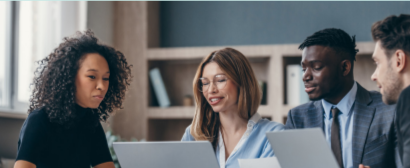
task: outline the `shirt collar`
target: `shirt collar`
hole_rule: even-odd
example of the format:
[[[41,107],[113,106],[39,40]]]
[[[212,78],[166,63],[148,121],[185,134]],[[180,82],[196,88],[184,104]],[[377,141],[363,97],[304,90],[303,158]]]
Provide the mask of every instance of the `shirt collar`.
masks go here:
[[[248,122],[248,126],[250,124],[254,125],[259,122],[260,119],[262,119],[261,115],[259,113],[255,113],[249,120]]]
[[[223,167],[224,168],[226,164],[227,161],[229,161],[232,155],[241,148],[249,136],[252,131],[254,127],[262,118],[260,114],[258,113],[256,113],[248,120],[247,129],[244,134],[241,138],[237,145],[235,147],[228,159],[225,162],[225,148],[221,131],[219,131],[219,136],[218,149],[217,147],[218,152],[217,157],[219,154],[219,163],[221,168]]]
[[[337,107],[340,111],[342,115],[350,115],[350,110],[354,104],[357,92],[357,84],[355,81],[354,84],[350,91],[347,93],[337,105],[332,104],[323,99],[322,100],[322,105],[324,109],[326,116],[330,118],[330,112],[332,108],[333,107]]]
[[[251,132],[253,128],[262,118],[262,117],[259,113],[255,113],[248,121],[247,127],[247,131],[245,132],[245,136],[248,136],[250,132]],[[223,145],[223,138],[220,130],[219,132],[219,146]]]

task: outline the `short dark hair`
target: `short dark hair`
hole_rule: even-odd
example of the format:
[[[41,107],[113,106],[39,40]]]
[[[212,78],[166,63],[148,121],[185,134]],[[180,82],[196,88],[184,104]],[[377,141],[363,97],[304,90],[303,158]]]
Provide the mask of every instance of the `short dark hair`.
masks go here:
[[[108,64],[110,72],[109,82],[109,86],[105,97],[97,109],[93,110],[95,118],[95,122],[102,121],[106,121],[109,116],[114,110],[122,108],[122,104],[124,100],[126,91],[131,82],[131,69],[132,65],[128,65],[125,56],[119,51],[112,47],[100,43],[91,30],[83,32],[77,32],[76,36],[72,37],[65,37],[63,42],[51,53],[45,58],[39,61],[39,66],[35,73],[36,76],[32,84],[34,87],[30,100],[29,113],[33,111],[44,107],[50,122],[59,124],[68,128],[75,124],[78,120],[77,113],[75,113],[75,79],[82,60],[87,53],[97,53],[104,57]]]
[[[348,54],[350,59],[354,62],[356,54],[360,50],[356,49],[355,36],[349,37],[351,36],[344,31],[340,29],[332,28],[327,28],[314,33],[313,35],[307,37],[304,41],[299,47],[300,51],[307,47],[315,45],[320,45],[332,48],[333,49],[338,52],[343,52]]]
[[[410,53],[410,15],[402,14],[398,16],[393,15],[386,18],[373,24],[371,29],[372,35],[374,41],[380,41],[382,47],[386,50],[386,54],[389,59],[395,50],[400,49],[406,52],[406,53]]]

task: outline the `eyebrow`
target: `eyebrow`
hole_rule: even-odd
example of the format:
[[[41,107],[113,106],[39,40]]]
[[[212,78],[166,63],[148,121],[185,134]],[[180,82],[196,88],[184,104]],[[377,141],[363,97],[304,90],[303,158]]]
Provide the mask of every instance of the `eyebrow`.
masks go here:
[[[314,60],[307,62],[311,64],[312,63],[322,63],[322,61],[317,60]],[[301,65],[304,65],[304,62],[301,62]]]
[[[217,76],[218,75],[227,75],[224,73],[217,73],[219,74],[215,74],[213,77]],[[203,79],[204,78],[209,79],[206,77],[200,77],[200,80],[202,78]]]
[[[90,69],[88,70],[87,71],[87,72],[90,71],[98,72],[98,70],[94,69]],[[105,73],[110,73],[110,71],[109,71]]]
[[[316,60],[311,60],[313,61],[309,61],[309,63],[322,63],[322,61]]]

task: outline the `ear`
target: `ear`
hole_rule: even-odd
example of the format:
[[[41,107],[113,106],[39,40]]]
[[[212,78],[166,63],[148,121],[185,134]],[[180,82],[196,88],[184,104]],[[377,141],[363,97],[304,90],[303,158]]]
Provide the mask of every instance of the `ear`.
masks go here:
[[[401,72],[405,70],[406,66],[409,64],[407,64],[408,59],[409,59],[404,51],[399,49],[398,51],[397,49],[392,57],[395,57],[395,60],[391,58],[393,63],[392,63],[394,68],[395,67],[397,72]]]
[[[352,68],[352,62],[349,60],[343,60],[341,63],[341,67],[343,76],[346,76],[351,72]]]

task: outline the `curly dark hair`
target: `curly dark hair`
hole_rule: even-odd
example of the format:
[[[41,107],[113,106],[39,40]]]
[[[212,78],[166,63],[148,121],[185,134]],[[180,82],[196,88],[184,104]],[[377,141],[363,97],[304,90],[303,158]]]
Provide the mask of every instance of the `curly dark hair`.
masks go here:
[[[346,32],[340,29],[332,28],[327,28],[314,33],[314,34],[306,38],[303,43],[299,46],[299,49],[303,50],[306,46],[307,47],[315,45],[320,45],[332,48],[333,49],[338,52],[348,53],[349,58],[352,62],[355,61],[355,57],[357,53],[360,50],[356,49],[355,36],[350,37]]]
[[[410,15],[406,14],[402,14],[398,16],[393,15],[386,18],[373,24],[371,29],[372,35],[374,41],[381,41],[381,46],[385,49],[385,53],[390,60],[393,53],[398,49],[405,50],[403,51],[410,55]]]
[[[109,46],[101,44],[90,29],[84,32],[77,32],[75,37],[65,37],[63,42],[50,54],[42,60],[38,61],[39,67],[36,69],[34,81],[31,85],[35,85],[30,99],[29,114],[36,109],[44,108],[49,118],[50,122],[63,125],[67,128],[71,127],[76,121],[77,115],[75,112],[76,105],[75,100],[76,87],[75,89],[75,78],[80,67],[81,62],[85,54],[90,53],[97,53],[104,57],[108,64],[110,72],[109,82],[109,86],[105,97],[97,109],[93,109],[93,113],[96,117],[96,121],[106,121],[110,113],[117,109],[123,109],[122,105],[126,91],[131,81],[131,69],[132,65],[128,65],[125,56],[120,52]]]

